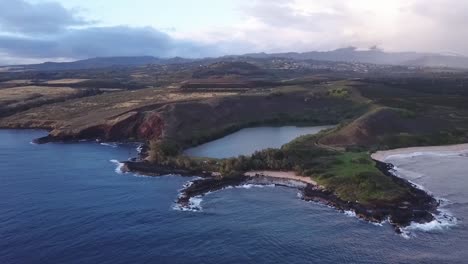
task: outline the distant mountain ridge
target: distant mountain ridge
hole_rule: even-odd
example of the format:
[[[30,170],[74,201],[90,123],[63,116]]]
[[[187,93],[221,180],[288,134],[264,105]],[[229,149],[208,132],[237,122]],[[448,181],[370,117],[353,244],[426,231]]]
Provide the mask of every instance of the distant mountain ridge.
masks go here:
[[[431,53],[405,52],[388,52],[375,48],[367,50],[359,50],[353,47],[349,47],[330,51],[317,51],[298,53],[299,52],[277,53],[253,53],[241,55],[231,55],[218,58],[218,60],[242,58],[263,59],[282,58],[295,60],[299,61],[304,60],[331,61],[332,62],[347,62],[364,63],[386,65],[397,65],[421,67],[438,67],[461,68],[468,68],[468,57],[456,55],[447,55]],[[115,67],[138,66],[152,64],[164,65],[171,64],[180,64],[206,59],[190,59],[177,57],[173,58],[160,58],[149,56],[131,56],[127,57],[103,57],[93,58],[69,62],[47,62],[39,64],[11,66],[16,69],[44,71],[65,70],[94,69]]]
[[[468,68],[468,57],[453,55],[446,55],[431,53],[405,52],[385,52],[377,48],[366,50],[359,50],[354,47],[349,47],[325,52],[316,51],[299,53],[294,52],[284,53],[274,53],[270,54],[264,53],[257,53],[247,54],[244,56],[255,58],[270,58],[275,57],[284,58],[288,58],[296,60],[317,60],[343,62],[355,62],[377,64],[399,65],[425,67],[441,67],[464,68]]]
[[[193,59],[189,59],[177,57],[167,59],[159,58],[151,56],[120,56],[116,57],[102,57],[92,58],[81,60],[69,62],[48,62],[37,64],[26,65],[22,65],[14,66],[15,69],[20,67],[26,70],[52,71],[59,70],[70,70],[91,69],[95,69],[113,67],[138,66],[142,65],[155,64],[169,64],[184,63],[193,61]]]

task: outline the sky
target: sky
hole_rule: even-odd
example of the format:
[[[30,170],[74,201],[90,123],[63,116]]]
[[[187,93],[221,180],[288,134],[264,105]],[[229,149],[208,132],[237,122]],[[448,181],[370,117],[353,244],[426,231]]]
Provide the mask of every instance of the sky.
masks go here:
[[[0,0],[0,64],[36,63],[46,61],[67,61],[92,57],[149,55],[159,57],[203,57],[258,52],[323,51],[352,46],[364,49],[375,46],[388,51],[414,51],[468,55],[468,15],[468,1],[464,0],[170,0]]]

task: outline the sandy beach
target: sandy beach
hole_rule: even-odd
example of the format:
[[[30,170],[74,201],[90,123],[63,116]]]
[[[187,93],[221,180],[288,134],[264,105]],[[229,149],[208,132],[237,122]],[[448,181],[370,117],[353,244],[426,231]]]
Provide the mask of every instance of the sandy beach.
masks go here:
[[[253,177],[257,175],[265,176],[274,178],[287,179],[294,180],[314,185],[318,185],[317,182],[313,181],[310,177],[298,176],[292,171],[285,172],[281,171],[251,171],[244,174],[247,176]]]
[[[372,159],[384,162],[388,159],[392,157],[412,155],[422,155],[426,154],[435,153],[444,155],[448,155],[453,154],[453,155],[462,154],[468,153],[468,144],[459,144],[457,145],[438,146],[422,147],[418,147],[404,148],[385,151],[379,151],[371,155]]]

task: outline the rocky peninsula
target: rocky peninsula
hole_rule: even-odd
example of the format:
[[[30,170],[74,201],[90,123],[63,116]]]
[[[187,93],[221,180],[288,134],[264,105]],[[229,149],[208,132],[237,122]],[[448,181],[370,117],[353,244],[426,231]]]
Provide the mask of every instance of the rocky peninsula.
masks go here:
[[[429,222],[437,212],[438,202],[431,196],[392,174],[392,166],[373,152],[399,148],[468,143],[468,112],[466,108],[467,95],[463,85],[464,73],[439,71],[385,67],[377,69],[367,65],[364,71],[357,70],[354,64],[340,64],[335,67],[319,70],[313,67],[321,63],[304,61],[295,65],[278,59],[220,58],[216,60],[206,59],[198,62],[164,65],[150,65],[117,69],[110,67],[99,71],[5,72],[1,78],[0,128],[33,128],[48,129],[49,135],[35,141],[39,143],[91,140],[123,142],[136,141],[145,143],[142,157],[124,163],[123,170],[155,176],[172,174],[201,177],[183,190],[178,202],[183,206],[193,197],[228,187],[247,183],[273,184],[299,188],[304,200],[321,202],[343,211],[354,211],[357,216],[373,222],[390,221],[397,229],[412,222]],[[251,155],[222,159],[214,159],[185,156],[184,150],[222,137],[243,128],[262,125],[295,125],[316,126],[338,124],[335,128],[316,135],[305,135],[277,149],[260,150]]]

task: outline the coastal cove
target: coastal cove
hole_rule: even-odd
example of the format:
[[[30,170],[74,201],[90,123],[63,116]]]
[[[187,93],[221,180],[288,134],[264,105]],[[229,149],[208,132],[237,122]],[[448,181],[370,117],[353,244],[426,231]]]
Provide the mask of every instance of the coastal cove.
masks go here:
[[[194,263],[244,262],[295,263],[313,262],[319,258],[321,263],[337,263],[341,262],[364,263],[462,263],[468,256],[464,247],[468,238],[468,228],[463,220],[468,217],[466,194],[462,192],[465,187],[446,179],[443,185],[427,187],[429,191],[450,201],[447,209],[460,220],[452,226],[422,230],[416,226],[408,239],[396,234],[389,225],[374,225],[317,203],[309,203],[297,198],[296,189],[268,186],[243,185],[204,196],[198,212],[184,212],[173,209],[178,191],[190,179],[176,176],[164,177],[137,177],[131,173],[118,174],[111,160],[124,160],[137,154],[135,145],[115,144],[107,146],[91,142],[72,144],[54,143],[42,145],[29,144],[33,139],[42,136],[45,132],[26,130],[0,130],[1,182],[0,189],[0,262],[5,263],[79,263],[83,262],[118,263],[157,261],[161,263]],[[420,177],[424,181],[416,183],[440,182],[439,178],[444,176],[438,169],[436,174]],[[416,163],[425,161],[421,158],[413,164],[398,164],[406,169],[416,169]],[[436,164],[441,167],[447,160],[443,158]]]
[[[355,152],[323,146],[319,143],[320,139],[337,129],[332,126],[322,126],[320,127],[253,127],[240,130],[224,137],[184,151],[177,150],[177,143],[169,140],[151,142],[148,154],[143,154],[144,160],[122,162],[121,171],[136,173],[143,175],[162,176],[170,174],[188,176],[197,175],[202,177],[184,186],[177,200],[177,205],[181,210],[196,211],[200,209],[198,200],[205,195],[217,191],[242,185],[279,186],[291,187],[298,190],[302,200],[317,202],[334,208],[342,212],[350,212],[357,217],[376,224],[387,222],[391,224],[397,233],[402,233],[405,228],[413,223],[424,224],[432,222],[440,213],[437,209],[440,203],[430,195],[393,173],[391,165],[370,159],[368,152]]]

